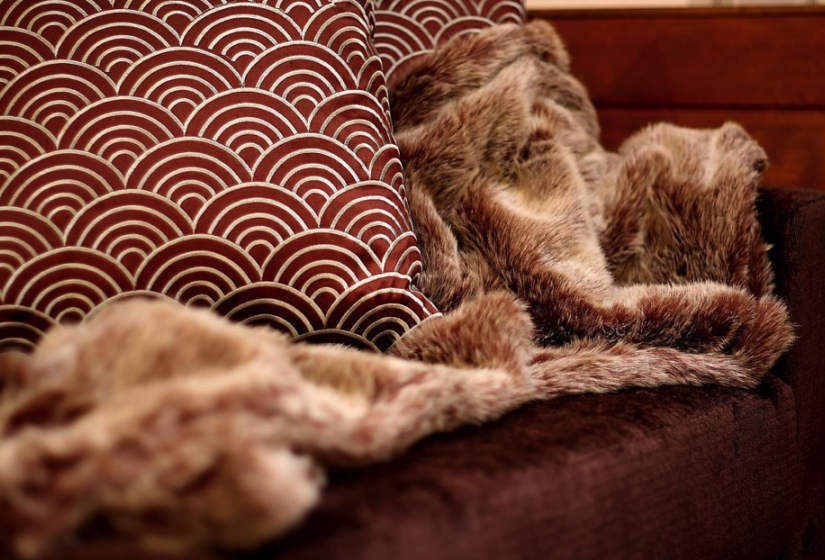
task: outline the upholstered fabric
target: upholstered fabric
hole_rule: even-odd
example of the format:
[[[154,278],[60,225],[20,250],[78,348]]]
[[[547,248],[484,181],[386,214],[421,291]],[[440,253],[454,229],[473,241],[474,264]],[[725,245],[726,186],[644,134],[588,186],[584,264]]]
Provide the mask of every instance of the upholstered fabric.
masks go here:
[[[372,2],[275,0],[236,2],[221,0],[0,0],[0,237],[0,349],[28,347],[54,322],[80,320],[106,301],[145,294],[212,308],[235,320],[274,327],[297,337],[381,349],[437,310],[411,283],[421,266],[407,211],[401,166],[393,139],[381,62],[369,41]]]
[[[393,461],[366,469],[335,474],[319,508],[291,536],[243,558],[291,560],[388,560],[524,560],[536,558],[614,560],[630,558],[779,560],[825,558],[825,368],[825,252],[825,195],[790,191],[764,191],[760,203],[761,219],[777,275],[777,289],[787,302],[800,339],[757,392],[717,388],[674,388],[564,398],[528,406],[494,423],[428,439]],[[208,553],[168,554],[142,552],[127,545],[110,544],[59,555],[60,560],[203,560],[225,557]]]
[[[392,79],[394,72],[420,55],[454,36],[477,31],[495,24],[524,23],[525,12],[522,0],[376,0],[374,44],[382,59],[388,80]]]

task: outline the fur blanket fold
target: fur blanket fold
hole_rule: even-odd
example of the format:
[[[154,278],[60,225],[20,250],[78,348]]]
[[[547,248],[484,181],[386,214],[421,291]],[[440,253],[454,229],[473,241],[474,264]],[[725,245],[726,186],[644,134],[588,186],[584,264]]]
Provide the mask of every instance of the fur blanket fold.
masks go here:
[[[753,388],[790,344],[793,334],[784,306],[772,294],[772,275],[755,213],[756,190],[767,158],[737,124],[706,132],[659,125],[636,134],[614,155],[599,146],[597,117],[583,87],[570,74],[567,54],[551,26],[538,22],[521,27],[501,26],[448,43],[396,74],[390,88],[398,141],[406,167],[409,201],[425,265],[417,285],[445,312],[409,333],[385,357],[336,347],[296,345],[277,333],[233,325],[209,314],[168,304],[133,301],[110,307],[82,326],[52,330],[31,356],[0,355],[0,549],[27,558],[61,545],[86,526],[103,523],[107,530],[154,547],[252,548],[294,526],[318,500],[325,468],[351,467],[387,459],[429,434],[495,418],[528,401],[567,394],[674,385],[717,384]]]

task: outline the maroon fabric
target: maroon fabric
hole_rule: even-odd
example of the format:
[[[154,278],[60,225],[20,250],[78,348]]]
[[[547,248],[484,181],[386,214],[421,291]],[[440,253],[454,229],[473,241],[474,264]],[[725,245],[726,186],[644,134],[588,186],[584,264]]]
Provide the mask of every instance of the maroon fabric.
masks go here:
[[[0,0],[0,350],[31,347],[46,328],[57,322],[77,322],[107,302],[136,295],[162,297],[209,308],[240,322],[268,325],[299,338],[385,349],[411,327],[437,312],[411,282],[420,269],[420,258],[407,211],[401,164],[393,138],[381,62],[370,41],[372,1],[226,0]]]
[[[792,318],[797,325],[796,334],[798,338],[791,351],[776,368],[777,375],[793,388],[797,430],[796,434],[799,457],[802,494],[799,514],[810,516],[797,541],[817,552],[811,558],[825,558],[825,196],[813,192],[768,190],[763,192],[759,204],[766,240],[773,245],[771,256],[776,274],[777,291],[786,300]]]
[[[525,19],[524,0],[376,0],[374,44],[382,59],[387,80],[391,81],[396,70],[441,43],[455,36],[475,32],[495,24],[515,23],[522,24]]]
[[[232,556],[265,560],[440,560],[615,559],[723,560],[825,559],[825,348],[825,195],[790,191],[764,191],[759,205],[777,274],[777,285],[799,327],[800,340],[757,392],[719,388],[673,388],[565,398],[525,407],[494,423],[430,438],[391,462],[361,470],[335,473],[320,505],[296,532],[253,554]],[[205,552],[171,557],[139,552],[124,545],[110,544],[59,556],[63,560],[173,560],[198,560],[219,557]]]

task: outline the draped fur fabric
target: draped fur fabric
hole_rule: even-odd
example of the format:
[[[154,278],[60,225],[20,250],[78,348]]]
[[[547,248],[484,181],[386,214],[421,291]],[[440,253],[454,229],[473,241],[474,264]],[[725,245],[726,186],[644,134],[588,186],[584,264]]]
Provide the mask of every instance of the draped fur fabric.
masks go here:
[[[526,402],[563,394],[612,391],[634,387],[715,384],[753,388],[791,342],[791,328],[783,305],[772,296],[772,276],[754,210],[755,192],[766,163],[764,152],[736,124],[705,132],[662,125],[643,130],[613,155],[599,147],[596,115],[583,87],[569,74],[565,49],[549,25],[536,22],[525,27],[503,26],[451,42],[395,75],[391,90],[397,137],[406,165],[410,205],[426,266],[417,284],[446,314],[423,323],[382,356],[340,348],[294,344],[278,333],[234,325],[209,314],[168,304],[133,301],[110,307],[79,327],[54,329],[31,356],[0,356],[0,550],[28,557],[67,543],[79,530],[95,527],[157,547],[250,548],[296,525],[318,499],[325,469],[351,467],[387,459],[428,434],[492,419]]]

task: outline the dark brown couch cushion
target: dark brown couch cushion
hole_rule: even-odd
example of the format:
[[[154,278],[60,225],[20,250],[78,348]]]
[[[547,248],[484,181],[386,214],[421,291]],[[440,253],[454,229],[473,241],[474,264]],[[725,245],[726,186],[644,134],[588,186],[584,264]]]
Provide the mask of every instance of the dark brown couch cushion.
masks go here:
[[[712,387],[700,389],[672,388],[607,395],[574,397],[530,405],[490,425],[468,428],[426,440],[392,462],[357,471],[334,474],[320,507],[292,535],[247,557],[271,560],[404,560],[629,559],[760,559],[825,558],[823,539],[825,507],[825,375],[821,345],[825,331],[825,195],[788,191],[765,191],[759,205],[767,238],[774,244],[772,255],[777,271],[777,285],[799,327],[800,340],[756,393]],[[123,545],[106,545],[60,557],[74,560],[212,558],[206,553],[175,556],[141,553]]]

